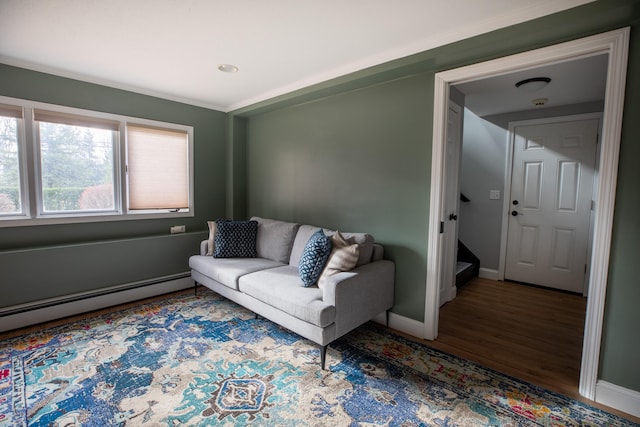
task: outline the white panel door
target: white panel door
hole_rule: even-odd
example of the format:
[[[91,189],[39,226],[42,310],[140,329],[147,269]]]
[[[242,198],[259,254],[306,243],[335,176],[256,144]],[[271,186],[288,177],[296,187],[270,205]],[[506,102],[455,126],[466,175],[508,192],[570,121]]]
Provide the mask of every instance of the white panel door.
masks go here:
[[[456,297],[456,289],[455,285],[456,277],[458,230],[457,223],[457,215],[459,204],[459,171],[462,131],[462,108],[450,100],[447,121],[445,173],[446,178],[445,185],[444,215],[442,228],[443,236],[441,240],[442,260],[442,279],[439,290],[440,306]]]
[[[599,124],[599,119],[580,120],[515,126],[512,133],[513,143],[513,162],[505,270],[505,279],[535,284],[579,293],[583,292],[587,261],[597,139]]]

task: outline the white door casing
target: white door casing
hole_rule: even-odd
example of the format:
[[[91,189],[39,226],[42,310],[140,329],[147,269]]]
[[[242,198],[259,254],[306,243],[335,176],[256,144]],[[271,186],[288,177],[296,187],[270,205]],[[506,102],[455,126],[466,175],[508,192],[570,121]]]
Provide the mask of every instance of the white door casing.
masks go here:
[[[438,331],[439,309],[439,285],[442,278],[439,248],[441,237],[439,232],[445,193],[444,182],[446,118],[448,109],[450,86],[558,62],[570,61],[581,57],[604,54],[608,55],[607,81],[602,124],[598,188],[594,211],[595,219],[591,257],[588,298],[583,345],[579,393],[589,399],[598,400],[595,393],[598,370],[610,252],[620,144],[630,32],[630,27],[620,29],[468,66],[436,73],[434,81],[434,116],[430,187],[429,228],[427,247],[427,272],[425,296],[424,338],[431,340],[436,339]]]
[[[506,236],[506,246],[501,255],[505,257],[504,271],[499,274],[506,279],[534,284],[579,293],[583,292],[587,261],[597,139],[599,128],[599,118],[566,117],[511,123],[509,128],[510,148],[512,152],[511,178],[505,185],[512,197],[505,199],[503,232]]]
[[[444,210],[443,215],[444,219],[442,228],[443,236],[441,243],[443,279],[440,283],[440,306],[456,297],[456,289],[455,283],[456,279],[457,248],[458,234],[457,217],[459,209],[459,171],[462,130],[462,108],[451,100],[448,105],[446,147],[446,184]]]

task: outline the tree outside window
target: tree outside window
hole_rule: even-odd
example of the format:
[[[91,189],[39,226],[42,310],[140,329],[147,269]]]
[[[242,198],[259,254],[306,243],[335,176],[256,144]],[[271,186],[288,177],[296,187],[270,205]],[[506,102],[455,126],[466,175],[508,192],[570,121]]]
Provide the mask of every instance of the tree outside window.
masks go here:
[[[56,123],[40,122],[39,131],[43,212],[100,210],[115,210],[114,179],[114,134],[112,130]]]

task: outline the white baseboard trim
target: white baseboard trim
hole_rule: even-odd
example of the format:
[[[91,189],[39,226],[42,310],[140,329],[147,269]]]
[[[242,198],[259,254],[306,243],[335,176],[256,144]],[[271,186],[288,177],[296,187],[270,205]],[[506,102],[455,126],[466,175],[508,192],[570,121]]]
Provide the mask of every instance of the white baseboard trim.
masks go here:
[[[387,325],[387,317],[384,311],[373,318],[372,321],[379,324],[410,335],[417,338],[422,339],[424,338],[424,323],[390,312],[389,313],[388,321],[389,325]]]
[[[640,392],[624,388],[614,384],[599,380],[596,385],[595,401],[599,403],[632,415],[636,417],[640,417]]]
[[[479,277],[481,278],[493,280],[497,281],[498,279],[498,271],[496,270],[481,267],[479,270]]]
[[[390,312],[389,315],[389,327],[391,328],[410,335],[418,338],[423,339],[425,335],[425,326],[424,322],[417,321],[413,319],[409,318]]]
[[[138,300],[184,289],[194,286],[193,281],[189,276],[148,285],[95,296],[91,296],[73,301],[22,311],[14,314],[9,314],[1,317],[0,332],[7,331],[57,319]]]

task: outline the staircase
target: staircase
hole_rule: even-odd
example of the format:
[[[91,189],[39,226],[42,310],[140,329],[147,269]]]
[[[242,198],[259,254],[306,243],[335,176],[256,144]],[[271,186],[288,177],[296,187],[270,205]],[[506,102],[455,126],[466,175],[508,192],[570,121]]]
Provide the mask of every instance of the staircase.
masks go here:
[[[459,289],[475,277],[479,276],[480,261],[462,242],[458,241],[457,263],[456,274],[456,287]]]

